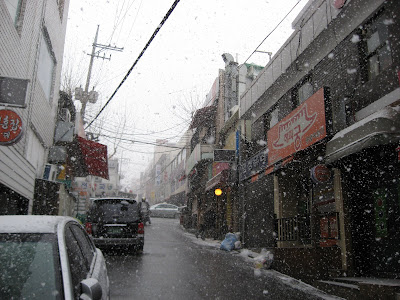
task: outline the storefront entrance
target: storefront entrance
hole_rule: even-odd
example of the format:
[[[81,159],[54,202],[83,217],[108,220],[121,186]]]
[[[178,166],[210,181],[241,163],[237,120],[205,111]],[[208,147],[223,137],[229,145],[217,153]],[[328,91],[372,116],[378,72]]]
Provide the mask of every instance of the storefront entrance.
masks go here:
[[[353,159],[343,163],[344,170],[347,170],[344,180],[346,186],[344,191],[348,198],[354,269],[356,276],[399,277],[400,273],[400,184],[397,159],[395,153],[379,151],[375,148],[375,152],[364,152]]]

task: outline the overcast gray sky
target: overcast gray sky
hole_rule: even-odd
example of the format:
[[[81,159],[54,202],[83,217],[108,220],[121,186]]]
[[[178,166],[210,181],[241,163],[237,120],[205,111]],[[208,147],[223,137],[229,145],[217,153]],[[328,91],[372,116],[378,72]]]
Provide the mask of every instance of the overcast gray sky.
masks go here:
[[[152,156],[153,146],[145,143],[154,143],[156,139],[165,138],[175,142],[187,127],[176,114],[182,113],[181,104],[188,103],[190,98],[204,100],[218,74],[218,69],[224,69],[224,63],[220,55],[227,52],[233,55],[242,64],[261,42],[296,4],[300,0],[181,0],[124,84],[99,118],[105,130],[103,133],[113,136],[114,132],[124,133],[123,138],[134,142],[126,141],[121,143],[116,156],[124,159],[122,170],[126,177],[125,184],[132,178],[138,178]],[[90,88],[94,85],[100,95],[98,103],[88,105],[87,115],[89,122],[107,101],[136,59],[175,0],[71,0],[68,21],[64,60],[64,70],[71,69],[76,84],[85,85],[91,50],[97,26],[100,25],[98,43],[124,48],[123,52],[105,51],[107,58],[111,53],[111,60],[95,59],[93,69]],[[291,23],[308,0],[301,0],[294,10],[276,31],[260,46],[259,50],[276,52],[292,32]],[[268,62],[268,55],[257,53],[246,62],[265,66]],[[112,144],[109,137],[101,137],[100,142],[104,144]]]

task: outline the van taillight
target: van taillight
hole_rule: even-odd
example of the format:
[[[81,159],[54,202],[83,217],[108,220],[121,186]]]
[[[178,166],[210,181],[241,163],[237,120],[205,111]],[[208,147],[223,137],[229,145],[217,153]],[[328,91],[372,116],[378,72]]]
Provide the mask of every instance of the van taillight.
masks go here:
[[[138,226],[138,234],[144,234],[144,224],[143,223],[139,223]]]
[[[85,228],[87,233],[91,235],[92,235],[92,223],[87,222],[86,224],[85,222]]]

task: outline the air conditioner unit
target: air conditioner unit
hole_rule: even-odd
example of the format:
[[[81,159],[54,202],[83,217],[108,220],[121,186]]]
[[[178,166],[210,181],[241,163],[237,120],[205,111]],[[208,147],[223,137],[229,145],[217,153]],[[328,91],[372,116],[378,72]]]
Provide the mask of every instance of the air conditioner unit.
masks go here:
[[[70,111],[66,108],[62,108],[61,111],[61,117],[63,120],[63,121],[67,122],[71,122],[71,115]]]
[[[43,179],[45,180],[52,181],[56,181],[56,180],[58,173],[58,166],[56,165],[50,164],[46,164],[44,170],[43,175]]]

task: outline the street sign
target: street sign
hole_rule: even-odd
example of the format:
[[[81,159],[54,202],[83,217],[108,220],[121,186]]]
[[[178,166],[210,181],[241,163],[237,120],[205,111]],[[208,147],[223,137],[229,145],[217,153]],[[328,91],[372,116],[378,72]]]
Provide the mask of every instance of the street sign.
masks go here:
[[[0,112],[0,145],[10,146],[18,142],[22,136],[22,120],[20,116],[15,112],[11,110],[6,109],[2,109]]]

